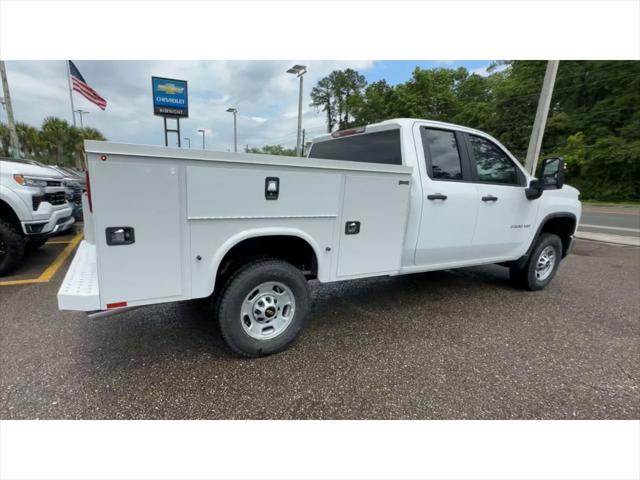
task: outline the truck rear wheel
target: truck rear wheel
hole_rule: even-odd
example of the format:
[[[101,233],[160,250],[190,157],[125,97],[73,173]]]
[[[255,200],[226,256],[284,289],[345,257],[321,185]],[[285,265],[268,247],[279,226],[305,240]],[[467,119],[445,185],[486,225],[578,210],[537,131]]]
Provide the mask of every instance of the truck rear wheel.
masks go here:
[[[533,291],[539,290],[545,288],[551,281],[554,277],[558,269],[562,256],[562,243],[560,239],[557,235],[549,233],[544,233],[539,236],[526,264],[521,269],[513,265],[510,269],[510,278],[513,284],[519,287]]]
[[[310,306],[310,296],[308,284],[301,271],[289,263],[278,259],[262,259],[243,266],[230,277],[223,287],[217,306],[217,315],[222,335],[229,347],[238,354],[249,357],[256,357],[276,353],[285,349],[294,341],[306,321]]]
[[[6,275],[18,266],[24,255],[24,242],[23,238],[13,226],[4,220],[0,219],[0,277]]]

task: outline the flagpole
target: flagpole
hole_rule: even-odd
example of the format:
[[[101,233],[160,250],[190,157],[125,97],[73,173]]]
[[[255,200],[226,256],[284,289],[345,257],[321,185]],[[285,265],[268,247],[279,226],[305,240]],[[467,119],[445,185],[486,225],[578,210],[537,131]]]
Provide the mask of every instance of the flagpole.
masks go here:
[[[64,62],[66,62],[67,72],[69,91],[69,95],[70,99],[71,107],[73,122],[74,127],[76,127],[75,109],[74,106],[72,90],[72,83],[69,64],[68,60]]]

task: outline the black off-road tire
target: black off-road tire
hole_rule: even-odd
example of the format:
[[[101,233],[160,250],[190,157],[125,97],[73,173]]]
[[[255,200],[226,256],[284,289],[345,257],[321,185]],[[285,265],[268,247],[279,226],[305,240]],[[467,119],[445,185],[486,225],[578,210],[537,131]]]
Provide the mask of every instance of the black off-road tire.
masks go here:
[[[561,239],[557,235],[550,233],[542,233],[538,238],[524,267],[520,268],[513,266],[510,269],[510,280],[517,287],[532,291],[540,290],[546,287],[550,283],[557,273],[562,257],[563,248]],[[541,280],[536,277],[536,266],[542,252],[547,247],[553,248],[555,255],[555,261],[552,269],[548,276]]]
[[[248,357],[256,357],[268,355],[279,352],[285,349],[294,341],[306,322],[310,306],[310,293],[307,281],[299,269],[287,262],[273,258],[265,258],[244,265],[228,278],[221,290],[216,304],[217,316],[222,336],[229,347],[237,354]],[[292,317],[287,327],[278,335],[269,339],[257,339],[250,336],[245,330],[242,324],[241,312],[242,304],[251,292],[264,282],[278,282],[284,284],[292,293],[295,300],[295,309]]]
[[[5,220],[0,219],[0,277],[9,273],[19,265],[24,255],[24,240],[16,228]]]
[[[48,238],[43,238],[45,239],[31,240],[27,240],[26,244],[25,245],[25,250],[28,252],[32,252],[37,250],[41,247],[47,242]]]

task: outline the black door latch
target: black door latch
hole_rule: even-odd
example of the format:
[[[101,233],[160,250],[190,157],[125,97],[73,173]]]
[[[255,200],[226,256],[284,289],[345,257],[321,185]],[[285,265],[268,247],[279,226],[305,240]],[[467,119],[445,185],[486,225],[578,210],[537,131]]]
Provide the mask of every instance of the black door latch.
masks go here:
[[[351,235],[358,234],[360,231],[360,222],[358,221],[347,221],[345,225],[345,234],[347,235]]]
[[[106,239],[107,245],[113,246],[122,245],[127,245],[135,243],[134,227],[107,227],[106,230]]]

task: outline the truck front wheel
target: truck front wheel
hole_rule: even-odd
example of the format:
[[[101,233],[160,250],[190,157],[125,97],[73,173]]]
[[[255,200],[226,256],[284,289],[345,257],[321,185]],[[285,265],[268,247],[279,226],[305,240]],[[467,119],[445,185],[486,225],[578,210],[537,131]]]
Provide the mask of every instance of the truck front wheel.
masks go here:
[[[272,354],[286,349],[295,339],[305,323],[310,307],[310,296],[308,284],[301,271],[287,262],[277,259],[262,259],[243,266],[230,277],[223,287],[217,305],[217,316],[223,338],[231,349],[242,356],[255,357]]]
[[[557,235],[550,233],[543,233],[539,237],[524,267],[520,268],[513,266],[510,269],[510,279],[516,286],[533,291],[545,288],[551,281],[557,272],[562,256],[562,243],[560,239]]]
[[[23,238],[13,226],[4,220],[0,219],[0,277],[10,272],[19,264],[23,257],[24,253],[24,242]]]

